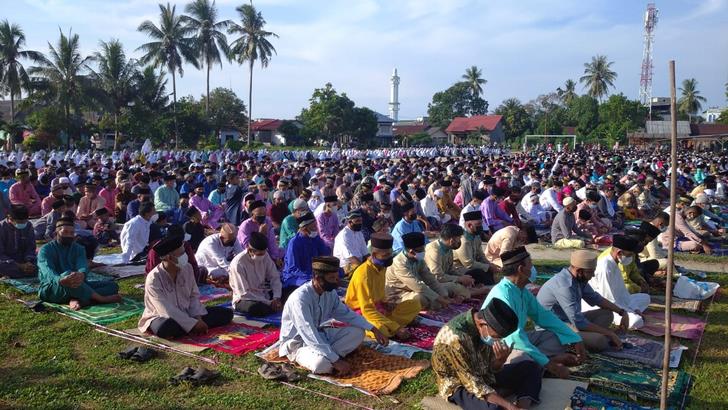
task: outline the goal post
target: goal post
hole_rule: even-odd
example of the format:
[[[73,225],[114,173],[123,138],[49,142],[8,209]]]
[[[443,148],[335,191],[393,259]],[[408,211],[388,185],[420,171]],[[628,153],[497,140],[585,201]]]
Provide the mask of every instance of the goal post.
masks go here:
[[[576,141],[576,135],[525,135],[524,144],[524,151],[528,145],[529,139],[533,139],[537,140],[544,139],[554,139],[558,140],[566,138],[567,139],[571,139],[572,144],[572,148],[575,149]]]

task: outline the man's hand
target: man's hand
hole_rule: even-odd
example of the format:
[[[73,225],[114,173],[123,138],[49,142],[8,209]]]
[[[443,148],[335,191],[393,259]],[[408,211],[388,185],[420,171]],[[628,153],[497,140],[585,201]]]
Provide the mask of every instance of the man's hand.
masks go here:
[[[444,308],[448,306],[451,302],[451,301],[448,297],[442,296],[441,296],[436,299],[436,300],[441,306],[441,308]]]
[[[629,326],[629,316],[627,311],[622,309],[621,314],[621,319],[620,323],[619,328],[624,331],[628,330]]]
[[[397,340],[402,341],[408,340],[411,336],[410,332],[404,327],[401,327],[401,328],[397,330],[394,336]]]
[[[267,234],[268,228],[268,224],[262,224],[259,229],[259,232],[262,233]]]
[[[472,287],[474,284],[474,280],[472,276],[468,275],[461,275],[457,280],[457,282],[466,287]]]
[[[278,298],[272,300],[270,306],[272,310],[276,312],[280,312],[282,309],[282,303],[280,299]]]
[[[378,328],[374,327],[370,330],[374,335],[377,342],[378,343],[383,346],[387,346],[389,341],[388,337],[381,332]]]
[[[339,376],[348,374],[351,370],[351,368],[350,364],[343,359],[339,359],[337,362],[333,363],[333,366]]]
[[[20,270],[24,273],[28,275],[35,273],[36,273],[37,269],[36,270],[36,265],[30,262],[25,262],[27,263],[21,263],[19,266]]]
[[[573,345],[576,351],[577,359],[578,360],[580,364],[585,362],[587,358],[587,352],[585,346],[583,342],[580,342]]]
[[[207,333],[208,331],[208,327],[206,323],[201,319],[198,319],[197,323],[195,325],[191,330],[190,333],[194,334],[195,335],[203,335]]]
[[[623,344],[621,340],[617,334],[613,332],[608,332],[610,333],[606,335],[617,350],[622,350],[623,346]]]
[[[74,289],[79,287],[84,281],[85,275],[81,272],[73,272],[64,278],[58,282],[63,286]]]
[[[559,378],[565,379],[569,377],[570,373],[569,369],[563,365],[549,360],[545,367],[550,373]]]
[[[492,346],[494,354],[494,360],[493,367],[495,371],[500,370],[505,363],[511,353],[513,349],[513,345],[509,346],[502,342],[497,340]]]

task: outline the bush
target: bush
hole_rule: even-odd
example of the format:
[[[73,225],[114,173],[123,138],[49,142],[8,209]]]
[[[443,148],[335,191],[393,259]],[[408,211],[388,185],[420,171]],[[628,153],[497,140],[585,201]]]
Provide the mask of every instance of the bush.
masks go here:
[[[224,147],[233,151],[239,151],[245,148],[245,142],[241,140],[227,140]]]

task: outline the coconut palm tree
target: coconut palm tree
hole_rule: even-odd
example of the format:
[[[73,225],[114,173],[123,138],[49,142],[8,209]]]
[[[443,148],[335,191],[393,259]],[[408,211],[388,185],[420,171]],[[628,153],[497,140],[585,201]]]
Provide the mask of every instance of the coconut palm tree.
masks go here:
[[[253,69],[255,61],[260,61],[261,67],[266,68],[270,61],[272,54],[276,53],[274,46],[270,43],[269,38],[278,38],[278,35],[264,29],[266,22],[261,13],[257,11],[253,4],[238,6],[236,10],[239,14],[241,19],[242,25],[232,22],[228,29],[228,34],[238,34],[241,36],[230,44],[230,58],[241,64],[247,61],[249,65],[249,92],[248,115],[248,135],[247,144],[250,145],[251,139],[252,107],[252,93]]]
[[[573,80],[569,79],[565,82],[563,90],[560,86],[557,89],[557,95],[565,105],[569,105],[572,100],[578,96],[575,90],[576,84]]]
[[[98,65],[98,69],[93,74],[98,84],[105,94],[105,103],[113,111],[115,133],[114,150],[118,150],[119,138],[119,130],[118,121],[122,108],[126,106],[132,98],[134,93],[134,85],[137,74],[137,64],[135,60],[127,59],[123,46],[120,41],[115,38],[108,42],[100,41],[101,50],[94,54],[94,59]]]
[[[465,74],[462,75],[462,78],[466,84],[468,84],[471,91],[474,95],[478,96],[482,95],[483,91],[483,87],[488,81],[482,78],[482,71],[476,66],[474,65],[468,68],[467,67]]]
[[[22,97],[22,89],[29,89],[30,83],[30,78],[21,61],[24,59],[34,61],[38,61],[43,56],[39,52],[23,49],[26,41],[25,35],[21,27],[6,20],[0,22],[0,93],[5,94],[9,94],[10,102],[10,123],[13,123],[15,119],[15,96]]]
[[[60,105],[63,110],[69,149],[72,142],[70,131],[70,122],[71,108],[78,114],[92,88],[91,77],[87,74],[90,70],[89,63],[93,60],[91,56],[82,56],[80,52],[79,34],[73,34],[70,30],[67,36],[59,29],[60,37],[55,47],[49,43],[49,57],[43,56],[37,60],[38,65],[29,68],[28,73],[34,81],[34,87],[45,101],[52,101]]]
[[[176,6],[159,4],[160,14],[158,27],[148,19],[139,25],[138,31],[146,33],[153,41],[142,45],[137,49],[145,53],[139,61],[144,64],[150,63],[155,67],[164,67],[172,74],[173,96],[173,108],[175,149],[178,149],[178,129],[176,107],[177,100],[176,89],[176,73],[182,76],[184,72],[182,65],[186,62],[192,64],[195,68],[199,68],[193,39],[188,37],[191,32],[190,28],[184,24],[182,17],[176,14]]]
[[[608,62],[606,56],[601,55],[597,55],[588,63],[584,63],[584,75],[578,80],[586,86],[587,90],[587,94],[601,101],[604,96],[608,95],[610,87],[614,87],[613,83],[616,79],[617,73],[611,70],[612,62]]]
[[[155,67],[151,66],[146,66],[138,75],[135,85],[135,89],[137,93],[137,98],[139,102],[153,111],[160,111],[167,106],[169,98],[166,88],[167,82],[165,78],[166,74],[161,68],[159,74],[155,71]]]
[[[215,6],[215,1],[205,0],[196,0],[186,5],[185,10],[189,15],[182,16],[183,21],[194,34],[194,45],[199,61],[205,65],[206,71],[206,92],[205,111],[209,116],[209,97],[210,69],[213,64],[218,63],[222,68],[222,62],[221,55],[226,56],[229,52],[226,35],[222,31],[227,28],[231,22],[230,20],[217,21],[217,10]]]
[[[692,115],[701,110],[702,106],[701,102],[706,102],[706,98],[700,95],[700,93],[697,89],[697,80],[693,78],[683,80],[682,85],[680,88],[681,96],[678,101],[678,109],[689,116],[690,123],[692,120]]]

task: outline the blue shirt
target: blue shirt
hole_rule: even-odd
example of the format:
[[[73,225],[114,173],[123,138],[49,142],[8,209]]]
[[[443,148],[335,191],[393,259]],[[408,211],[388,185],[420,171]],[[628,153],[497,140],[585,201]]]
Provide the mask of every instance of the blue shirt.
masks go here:
[[[505,302],[516,314],[518,318],[518,329],[503,340],[515,349],[523,351],[528,354],[531,358],[543,367],[549,362],[549,358],[542,353],[538,348],[531,343],[525,330],[527,319],[531,319],[536,325],[552,332],[556,335],[562,345],[577,343],[582,341],[581,337],[573,331],[562,321],[557,316],[540,305],[535,296],[528,289],[522,289],[517,286],[505,276],[489,293],[484,302],[481,309],[486,307],[492,298],[498,298]]]
[[[415,232],[423,232],[423,229],[420,223],[416,220],[410,223],[403,218],[395,225],[393,229],[391,234],[393,238],[393,249],[394,253],[401,252],[404,248],[402,236],[408,233]],[[425,236],[425,244],[429,243]]]
[[[285,257],[285,261],[282,273],[282,283],[283,287],[299,286],[312,279],[312,261],[313,257],[331,255],[331,251],[319,236],[312,238],[303,235],[299,232],[289,241]]]
[[[581,310],[581,301],[582,299],[592,306],[598,305],[604,298],[593,290],[589,284],[580,282],[573,277],[568,268],[565,268],[546,282],[539,291],[537,298],[538,302],[546,309],[552,312],[563,321],[570,323],[580,330],[585,328],[590,323],[583,314]]]

